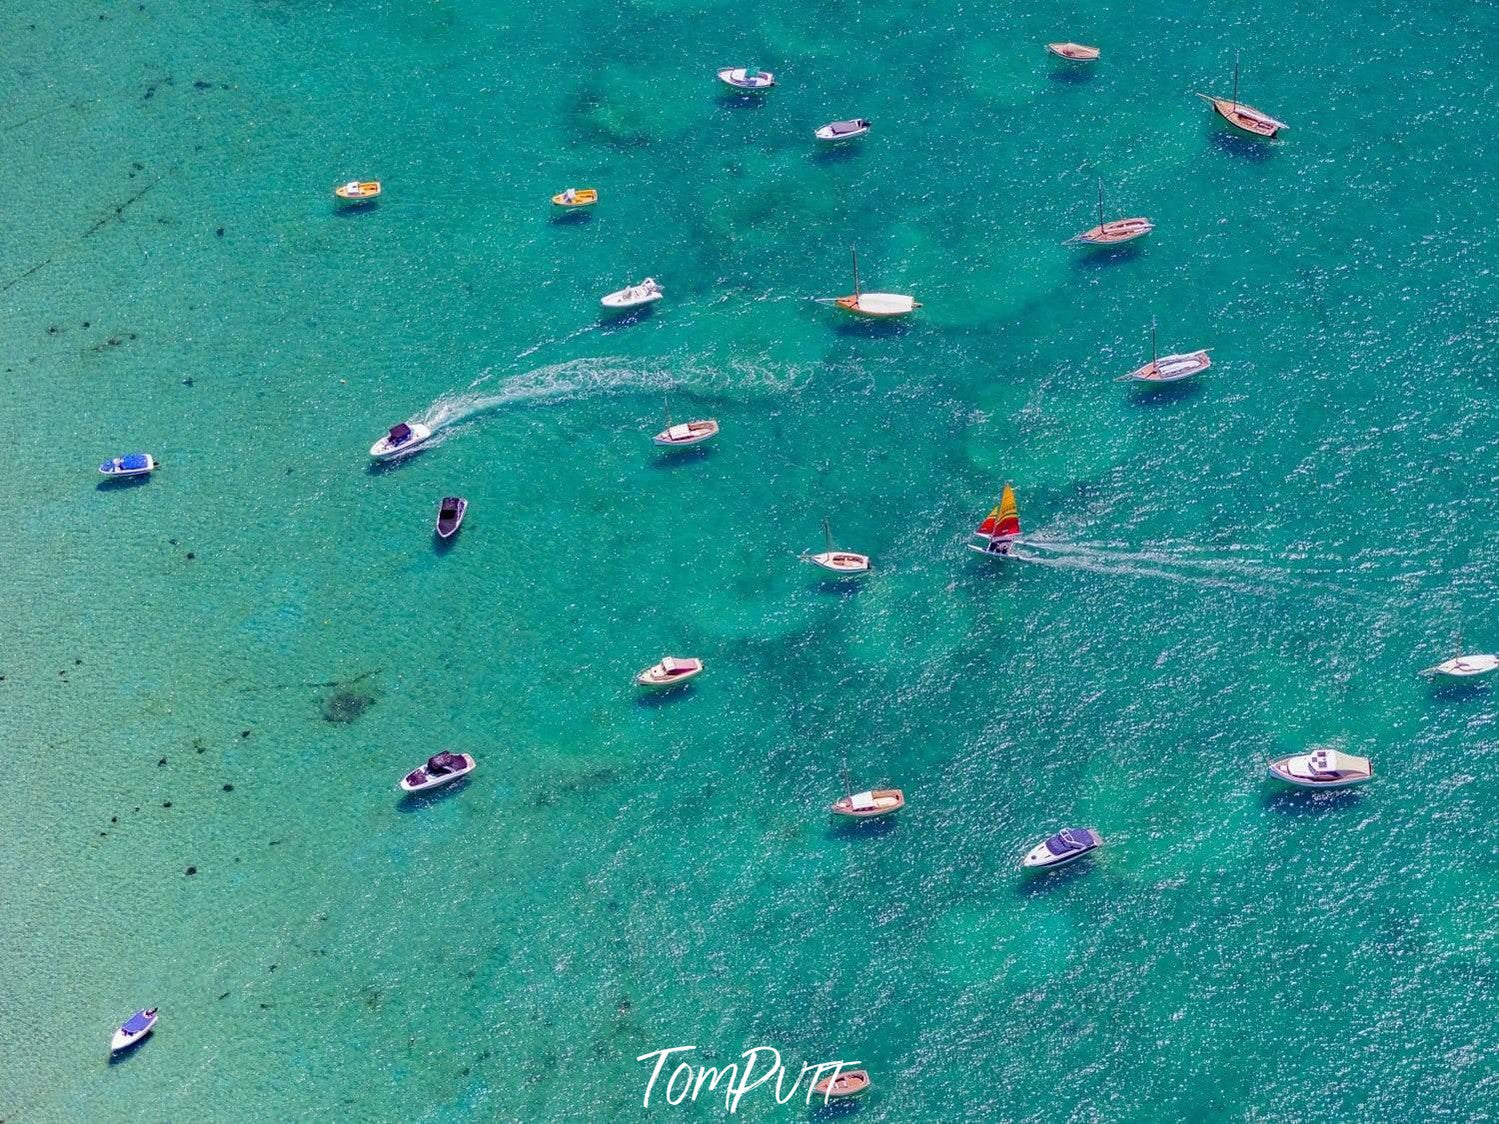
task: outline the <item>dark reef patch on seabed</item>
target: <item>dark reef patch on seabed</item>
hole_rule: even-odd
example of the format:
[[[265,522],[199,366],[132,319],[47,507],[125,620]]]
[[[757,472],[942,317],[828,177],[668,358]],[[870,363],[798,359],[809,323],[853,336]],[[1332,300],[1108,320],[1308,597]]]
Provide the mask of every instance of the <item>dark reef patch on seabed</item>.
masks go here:
[[[324,699],[321,708],[321,715],[326,722],[337,724],[349,724],[358,720],[377,700],[373,694],[347,688],[340,688]]]

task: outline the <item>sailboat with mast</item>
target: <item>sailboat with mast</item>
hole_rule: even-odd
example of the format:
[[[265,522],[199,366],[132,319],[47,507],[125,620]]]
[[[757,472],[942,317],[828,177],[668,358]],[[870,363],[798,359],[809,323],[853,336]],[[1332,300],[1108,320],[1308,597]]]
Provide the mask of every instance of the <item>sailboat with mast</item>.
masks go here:
[[[1019,541],[1021,530],[1017,504],[1013,486],[1009,481],[1005,483],[999,504],[994,507],[975,529],[974,536],[979,542],[969,544],[969,549],[988,555],[1007,556],[1015,542]]]
[[[859,278],[856,248],[851,247],[854,291],[851,295],[833,298],[814,298],[820,303],[832,304],[852,314],[875,318],[893,318],[906,315],[923,306],[910,295],[862,291]]]
[[[1499,655],[1487,653],[1464,654],[1462,635],[1460,630],[1456,639],[1454,656],[1424,670],[1420,674],[1440,680],[1453,681],[1464,681],[1484,676],[1499,670]]]
[[[831,814],[857,819],[870,819],[891,814],[901,809],[905,802],[902,790],[892,788],[868,790],[858,793],[853,793],[846,757],[843,766],[845,795],[828,806]]]
[[[822,525],[824,533],[826,548],[824,552],[815,554],[803,553],[802,559],[840,576],[854,576],[868,573],[872,567],[868,556],[850,551],[839,550],[834,544],[828,519],[824,518]]]
[[[1239,53],[1236,51],[1234,74],[1233,96],[1230,100],[1199,93],[1195,95],[1211,104],[1214,110],[1227,122],[1240,130],[1262,138],[1274,139],[1280,130],[1290,126],[1253,107],[1238,101],[1239,75]]]
[[[1102,182],[1101,177],[1098,181],[1098,225],[1067,240],[1066,245],[1108,246],[1127,242],[1151,232],[1154,228],[1151,220],[1142,216],[1105,221]]]
[[[719,423],[714,419],[700,419],[674,425],[670,417],[669,398],[665,398],[665,428],[653,437],[654,445],[675,448],[693,446],[707,441],[719,433]]]
[[[1151,361],[1130,373],[1118,377],[1115,381],[1133,381],[1158,385],[1177,382],[1200,373],[1210,367],[1211,363],[1207,349],[1161,357],[1157,357],[1156,324],[1153,318],[1151,328]]]

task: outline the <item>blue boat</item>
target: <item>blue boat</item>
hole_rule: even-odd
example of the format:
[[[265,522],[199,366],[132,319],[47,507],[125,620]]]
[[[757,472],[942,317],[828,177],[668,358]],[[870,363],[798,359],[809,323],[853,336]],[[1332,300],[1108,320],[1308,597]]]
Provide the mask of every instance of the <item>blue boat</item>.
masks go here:
[[[1094,828],[1066,828],[1035,846],[1022,860],[1022,868],[1050,868],[1068,864],[1102,845],[1102,839]]]
[[[149,453],[133,453],[110,459],[100,464],[99,471],[103,475],[113,477],[126,477],[147,475],[156,469],[157,463]]]
[[[124,1050],[137,1044],[150,1034],[158,1019],[158,1008],[139,1010],[119,1027],[112,1038],[111,1047],[112,1053]]]

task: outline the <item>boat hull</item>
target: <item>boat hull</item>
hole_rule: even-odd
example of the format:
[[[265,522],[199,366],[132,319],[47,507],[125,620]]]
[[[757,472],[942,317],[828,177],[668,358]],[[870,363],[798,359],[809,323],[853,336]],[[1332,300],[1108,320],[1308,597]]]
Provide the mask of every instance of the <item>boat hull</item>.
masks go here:
[[[1263,139],[1274,139],[1286,125],[1253,107],[1226,99],[1197,94],[1210,104],[1219,117],[1238,130]]]
[[[1047,845],[1046,839],[1039,843],[1025,855],[1020,864],[1022,868],[1039,871],[1054,869],[1070,864],[1095,851],[1102,845],[1102,840],[1092,828],[1087,829],[1065,829],[1076,834],[1084,834],[1091,841],[1091,845],[1059,854],[1053,853]]]
[[[1161,357],[1131,372],[1120,380],[1155,385],[1163,385],[1178,382],[1197,375],[1210,368],[1211,362],[1207,349],[1195,352]]]
[[[470,774],[476,767],[476,759],[467,753],[460,755],[465,763],[462,769],[435,777],[425,774],[425,764],[402,777],[398,784],[399,789],[406,793],[412,794],[430,791],[444,786]],[[415,781],[411,779],[416,773],[422,773],[425,779]]]
[[[1127,243],[1152,232],[1153,224],[1148,218],[1128,218],[1104,223],[1078,235],[1071,239],[1068,244],[1090,246],[1109,246]]]
[[[1096,61],[1100,56],[1101,52],[1099,48],[1067,42],[1068,43],[1046,43],[1046,51],[1057,57],[1072,62],[1087,62]]]
[[[619,311],[648,306],[662,299],[664,293],[657,291],[641,295],[630,295],[628,290],[621,290],[607,295],[601,298],[601,306],[607,310]]]
[[[805,560],[828,572],[843,576],[855,576],[869,573],[872,567],[868,557],[854,552],[842,551],[834,551],[806,555]]]
[[[112,1036],[110,1047],[111,1054],[118,1053],[133,1048],[151,1035],[160,1015],[152,1015],[145,1029],[133,1034],[128,1034],[123,1027],[117,1029]]]
[[[856,139],[865,135],[870,131],[870,126],[866,124],[858,129],[843,133],[834,133],[832,124],[818,128],[814,133],[818,140],[825,143],[839,143],[849,140]]]
[[[338,202],[356,204],[367,203],[379,198],[383,191],[382,185],[377,181],[367,181],[351,185],[347,184],[338,186],[334,190],[334,196]]]
[[[1454,682],[1469,681],[1473,679],[1488,675],[1499,669],[1499,655],[1487,654],[1476,654],[1452,658],[1427,669],[1423,673],[1438,679]]]
[[[893,814],[901,810],[905,805],[903,791],[896,789],[874,790],[859,795],[869,797],[868,807],[860,807],[853,796],[843,797],[829,805],[830,814],[841,817],[859,820],[874,819]]]
[[[1296,786],[1313,789],[1328,789],[1343,788],[1366,782],[1372,778],[1372,769],[1367,773],[1325,778],[1320,778],[1297,774],[1290,770],[1290,763],[1295,757],[1288,757],[1269,762],[1267,767],[1270,774],[1283,782]]]
[[[716,73],[719,80],[731,88],[741,92],[752,93],[762,92],[773,87],[775,83],[773,74],[762,72],[753,79],[749,78],[747,71],[743,68],[723,68]]]
[[[1010,538],[1002,540],[992,540],[982,545],[975,543],[967,543],[968,549],[986,556],[1004,558],[1010,555],[1012,546],[1020,540],[1017,538]]]
[[[123,458],[117,458],[101,463],[99,470],[100,474],[111,479],[127,478],[145,476],[155,471],[158,465],[151,455],[146,454],[146,465],[138,468],[123,468]]]
[[[670,427],[653,436],[653,443],[658,446],[672,448],[688,447],[709,441],[719,433],[719,425],[714,418],[684,423],[689,431],[685,436],[672,436],[672,430],[678,427]]]
[[[441,540],[449,540],[456,534],[462,525],[466,514],[467,501],[458,497],[454,514],[448,518],[444,518],[444,508],[446,500],[439,506],[439,512],[435,525],[436,536]]]
[[[908,295],[883,293],[863,293],[836,298],[834,302],[840,309],[857,316],[879,319],[894,318],[907,315],[923,306]]]
[[[598,192],[594,189],[584,189],[575,192],[574,200],[570,202],[566,200],[565,193],[558,193],[551,197],[551,201],[554,206],[564,209],[573,209],[589,207],[595,204],[598,200]]]
[[[839,1100],[858,1096],[868,1091],[872,1083],[867,1070],[851,1070],[823,1079],[814,1086],[814,1092],[828,1100]]]
[[[689,682],[705,669],[703,662],[698,660],[695,667],[668,674],[659,663],[638,673],[634,680],[637,686],[651,690],[670,689]]]

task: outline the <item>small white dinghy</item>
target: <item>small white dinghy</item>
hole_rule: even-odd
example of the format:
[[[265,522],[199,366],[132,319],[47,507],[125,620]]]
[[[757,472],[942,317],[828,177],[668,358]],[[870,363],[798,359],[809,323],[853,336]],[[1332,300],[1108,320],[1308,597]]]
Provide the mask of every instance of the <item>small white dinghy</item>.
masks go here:
[[[1372,775],[1372,767],[1369,759],[1322,746],[1305,754],[1293,755],[1270,761],[1267,768],[1272,775],[1290,784],[1312,788],[1339,788],[1367,781]]]
[[[717,71],[718,80],[740,91],[755,92],[767,90],[775,84],[773,73],[766,71],[762,71],[757,68],[724,68]]]
[[[1038,844],[1028,852],[1021,862],[1022,868],[1053,868],[1065,865],[1100,847],[1103,841],[1094,828],[1066,828]]]
[[[158,1020],[158,1008],[152,1008],[136,1012],[114,1032],[111,1042],[111,1053],[117,1053],[132,1047],[145,1039],[152,1031]]]
[[[601,304],[606,310],[623,310],[648,305],[660,300],[664,295],[662,288],[653,278],[647,277],[640,283],[608,294],[601,298]]]
[[[148,475],[159,466],[150,454],[142,453],[133,453],[110,459],[100,464],[99,471],[102,475],[113,478],[124,478]]]
[[[865,119],[850,119],[832,122],[817,129],[814,133],[818,140],[826,142],[839,142],[857,138],[868,133],[872,123]]]
[[[406,793],[417,793],[431,790],[447,784],[473,771],[476,766],[476,760],[469,754],[455,754],[445,750],[428,759],[423,765],[405,775],[399,782],[399,788]]]
[[[658,663],[640,672],[635,679],[636,684],[642,687],[653,688],[673,687],[684,683],[701,673],[705,669],[702,659],[689,658],[665,657]]]
[[[826,548],[824,552],[813,554],[803,552],[802,559],[821,568],[842,576],[854,576],[868,573],[871,569],[871,563],[868,556],[854,552],[837,549],[834,544],[828,520],[824,518],[823,526]]]
[[[390,459],[415,451],[431,439],[433,432],[428,426],[418,423],[399,423],[372,445],[369,455],[378,460]]]

